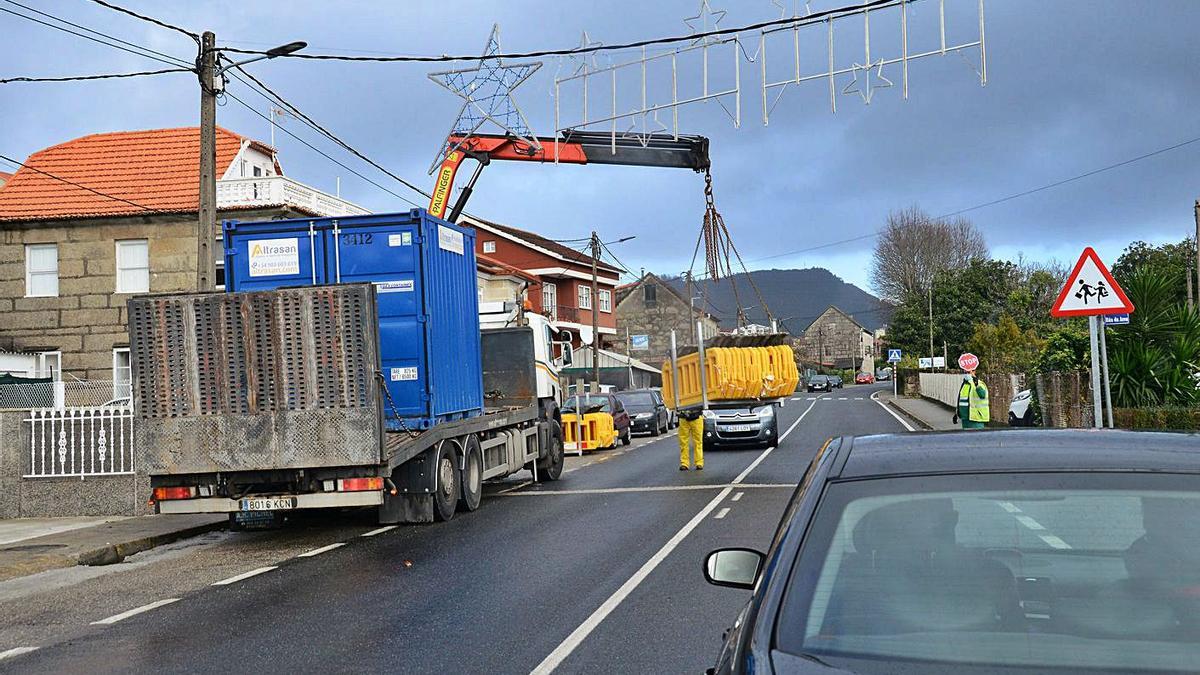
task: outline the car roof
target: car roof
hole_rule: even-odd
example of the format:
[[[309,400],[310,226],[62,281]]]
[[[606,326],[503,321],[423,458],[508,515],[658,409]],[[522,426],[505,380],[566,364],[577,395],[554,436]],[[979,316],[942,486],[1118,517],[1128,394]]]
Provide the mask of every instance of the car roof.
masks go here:
[[[1015,429],[999,431],[920,432],[904,434],[869,436],[843,439],[831,477],[855,478],[944,473],[972,473],[1018,471],[1148,471],[1200,473],[1200,434],[1110,430],[1037,430]]]

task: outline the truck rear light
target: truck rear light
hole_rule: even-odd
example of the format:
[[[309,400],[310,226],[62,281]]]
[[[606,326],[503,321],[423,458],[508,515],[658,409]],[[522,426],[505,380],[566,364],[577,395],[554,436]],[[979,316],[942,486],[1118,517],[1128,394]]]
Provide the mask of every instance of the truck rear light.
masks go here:
[[[383,486],[383,479],[379,477],[372,477],[368,478],[350,478],[338,480],[338,491],[363,491],[380,490]]]
[[[188,499],[196,496],[197,490],[195,487],[156,487],[153,491],[153,497],[155,501],[175,500],[182,499]]]

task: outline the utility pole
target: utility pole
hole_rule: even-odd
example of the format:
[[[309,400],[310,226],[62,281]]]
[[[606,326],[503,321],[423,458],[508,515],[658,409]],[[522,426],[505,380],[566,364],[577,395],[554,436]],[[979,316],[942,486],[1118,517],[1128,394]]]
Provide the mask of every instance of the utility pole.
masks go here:
[[[1200,295],[1200,200],[1196,200],[1194,207],[1194,216],[1196,228],[1197,274],[1198,295]],[[1189,274],[1189,280],[1191,275]]]
[[[199,209],[196,233],[197,245],[197,270],[196,285],[198,291],[210,291],[214,289],[214,260],[211,248],[216,239],[216,100],[220,88],[214,32],[206,31],[202,36],[199,75],[201,94],[200,119],[200,166]]]
[[[599,365],[600,336],[598,330],[598,313],[599,309],[598,294],[598,272],[597,267],[601,245],[600,240],[596,232],[592,231],[591,236],[592,266],[591,293],[591,308],[593,343],[593,383],[595,391],[599,391],[600,370]]]
[[[933,358],[934,354],[933,323],[933,305],[932,290],[933,284],[931,278],[929,288],[929,305],[928,303],[929,311],[929,343],[930,347],[929,351],[931,360]]]

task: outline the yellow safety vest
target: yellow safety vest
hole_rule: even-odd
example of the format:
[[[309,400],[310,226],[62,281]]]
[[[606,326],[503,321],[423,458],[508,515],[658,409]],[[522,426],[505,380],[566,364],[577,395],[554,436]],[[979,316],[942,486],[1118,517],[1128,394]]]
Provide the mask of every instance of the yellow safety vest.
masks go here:
[[[970,387],[969,400],[969,420],[975,422],[986,422],[990,421],[990,408],[987,388],[985,383],[980,379],[977,386]]]

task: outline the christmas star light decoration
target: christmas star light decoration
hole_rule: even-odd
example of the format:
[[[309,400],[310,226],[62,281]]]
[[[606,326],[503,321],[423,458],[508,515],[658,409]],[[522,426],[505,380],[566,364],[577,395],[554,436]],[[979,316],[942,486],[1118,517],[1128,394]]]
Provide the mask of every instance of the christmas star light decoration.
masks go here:
[[[596,70],[599,68],[596,56],[596,52],[586,52],[581,54],[572,55],[571,59],[578,64],[574,70],[573,75],[578,75]],[[593,49],[603,46],[603,43],[591,40],[586,30],[582,32],[579,44],[575,50]]]
[[[493,27],[477,67],[429,73],[428,78],[463,99],[462,106],[448,136],[471,137],[488,121],[499,127],[506,133],[538,149],[542,148],[531,131],[528,122],[512,95],[512,91],[540,69],[542,61],[527,62],[508,65],[494,55],[501,53],[499,24]],[[448,140],[443,145],[430,169],[431,174],[445,157],[462,145],[462,141],[451,145]]]
[[[630,127],[622,134],[622,138],[636,138],[643,147],[647,146],[652,135],[661,132],[665,133],[670,132],[669,128],[659,120],[657,109],[650,113],[632,114]],[[638,117],[640,117],[641,127],[640,133],[637,129],[638,125]],[[649,121],[652,118],[655,128],[651,130]]]
[[[892,87],[893,83],[882,74],[884,62],[881,58],[876,64],[861,65],[856,62],[853,66],[853,80],[841,91],[845,95],[857,93],[862,97],[865,104],[870,105],[876,89]],[[860,70],[864,75],[863,82],[859,82],[859,74]],[[873,79],[872,74],[877,80]]]
[[[693,34],[703,33],[718,29],[719,23],[728,13],[724,10],[713,11],[708,0],[701,0],[698,15],[685,18],[684,22]],[[702,42],[708,44],[718,40],[717,35],[694,39],[692,44],[698,44]]]

